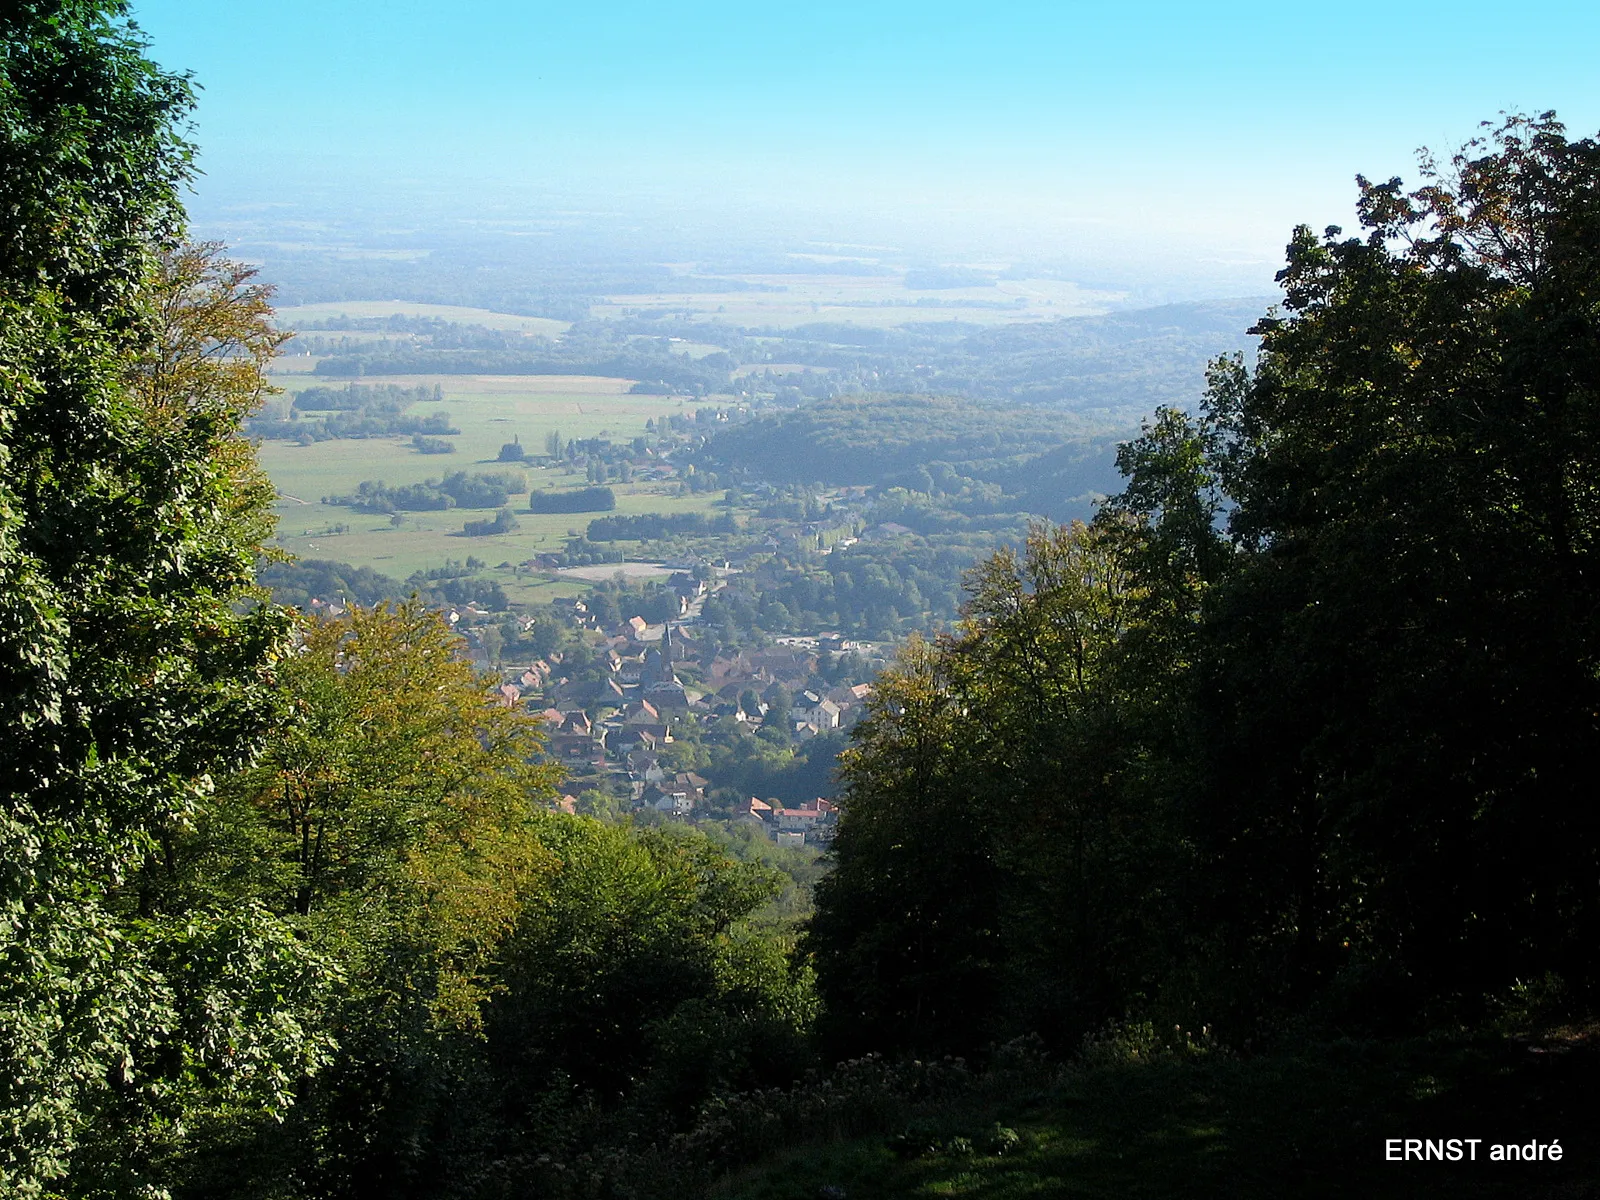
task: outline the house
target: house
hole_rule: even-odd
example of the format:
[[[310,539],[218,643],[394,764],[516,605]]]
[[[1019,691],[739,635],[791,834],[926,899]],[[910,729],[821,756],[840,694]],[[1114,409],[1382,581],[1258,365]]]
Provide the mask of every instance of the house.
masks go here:
[[[556,757],[567,760],[582,759],[587,761],[594,756],[596,748],[595,740],[590,736],[561,733],[552,740],[551,751]]]
[[[809,723],[819,730],[830,730],[839,728],[841,720],[841,707],[832,701],[824,699],[818,703],[809,715]]]
[[[689,791],[675,787],[671,784],[647,786],[643,796],[643,801],[646,806],[655,810],[677,816],[685,816],[693,811],[696,801]]]
[[[670,708],[679,711],[688,708],[688,697],[682,684],[674,680],[645,684],[642,690],[645,697],[658,711]]]
[[[623,687],[613,678],[607,678],[593,684],[574,686],[566,690],[565,698],[592,708],[606,707],[621,708],[625,703],[626,694]]]
[[[645,751],[637,751],[628,755],[626,762],[630,773],[638,775],[647,783],[659,783],[666,779],[666,774],[655,754]]]
[[[663,639],[663,651],[672,662],[679,662],[698,657],[703,651],[703,647],[700,643],[701,639],[696,638],[687,630],[679,627],[669,631],[671,636]]]
[[[624,711],[624,722],[629,725],[652,726],[661,723],[659,710],[648,701],[638,701],[627,705]]]
[[[772,820],[773,807],[753,796],[736,804],[733,811],[734,820],[752,822],[765,826]]]
[[[665,723],[649,724],[639,724],[627,723],[616,729],[609,743],[619,752],[626,754],[642,748],[648,751],[654,751],[660,746],[671,742],[669,727]]]
[[[692,773],[680,773],[671,779],[646,785],[642,799],[646,807],[677,816],[687,815],[704,802],[704,788],[707,781]]]
[[[826,699],[839,707],[841,711],[847,708],[864,702],[871,694],[873,689],[869,683],[852,686],[842,686],[834,688],[827,693]]]
[[[670,576],[667,582],[667,586],[680,596],[689,599],[694,599],[706,594],[707,585],[704,581],[695,579],[692,575],[686,572],[679,572]]]
[[[787,833],[800,835],[801,840],[825,841],[830,840],[838,818],[838,809],[831,801],[819,797],[792,807],[773,806],[772,822],[779,835]]]
[[[803,678],[809,675],[814,662],[810,655],[790,647],[776,646],[747,656],[751,670],[758,674],[764,672],[775,678]]]
[[[680,772],[674,778],[674,785],[687,791],[698,799],[703,801],[705,788],[709,785],[709,781],[693,772]]]
[[[646,685],[676,681],[669,661],[663,654],[660,648],[652,647],[644,654],[639,679],[640,683]]]

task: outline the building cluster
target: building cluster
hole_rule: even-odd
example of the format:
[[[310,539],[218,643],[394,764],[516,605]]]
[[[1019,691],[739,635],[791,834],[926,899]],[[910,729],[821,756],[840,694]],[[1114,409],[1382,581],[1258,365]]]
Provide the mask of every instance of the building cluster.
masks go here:
[[[629,794],[634,805],[684,819],[705,809],[711,782],[695,772],[674,769],[669,747],[689,729],[709,732],[722,722],[757,727],[779,717],[766,700],[780,691],[789,698],[786,732],[796,742],[850,727],[863,716],[871,684],[818,685],[818,651],[856,647],[838,636],[785,639],[782,645],[725,653],[692,627],[670,622],[653,625],[636,616],[607,631],[584,670],[572,670],[571,657],[555,656],[503,672],[498,696],[509,707],[525,707],[540,714],[549,726],[549,753],[577,776],[597,776]],[[755,821],[777,841],[827,841],[838,814],[830,800],[818,798],[799,808],[785,808],[775,800],[748,799],[734,814],[736,819]],[[588,613],[576,610],[570,614],[583,625]]]
[[[800,845],[810,842],[824,844],[831,840],[838,818],[838,807],[827,798],[818,798],[788,807],[751,797],[735,807],[735,819],[761,826],[779,844]]]

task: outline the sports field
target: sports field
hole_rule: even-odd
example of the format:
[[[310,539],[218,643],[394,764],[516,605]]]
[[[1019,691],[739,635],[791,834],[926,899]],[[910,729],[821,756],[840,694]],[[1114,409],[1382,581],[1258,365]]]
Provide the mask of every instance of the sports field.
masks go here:
[[[530,514],[526,492],[509,501],[522,527],[506,535],[469,538],[460,535],[465,520],[492,516],[492,512],[459,509],[405,514],[398,528],[387,517],[321,503],[322,497],[350,493],[364,480],[381,480],[391,485],[413,484],[459,470],[522,469],[534,490],[584,486],[585,475],[565,469],[495,462],[500,446],[517,438],[535,454],[542,454],[546,433],[558,430],[564,438],[608,437],[617,442],[645,434],[645,421],[683,411],[685,402],[665,397],[626,394],[633,381],[598,377],[550,376],[384,376],[364,382],[443,388],[444,400],[438,405],[462,431],[450,455],[421,455],[411,448],[410,438],[336,439],[303,446],[276,440],[262,442],[259,457],[278,490],[279,546],[302,558],[325,558],[368,566],[397,578],[471,554],[493,565],[521,562],[540,552],[557,550],[570,530],[581,531],[595,514]],[[717,494],[675,496],[676,484],[613,484],[619,514],[709,511]],[[345,382],[293,374],[274,378],[291,395],[307,387]],[[510,587],[523,579],[509,569],[494,574]],[[566,581],[550,594],[579,590],[579,585]],[[412,411],[428,413],[436,406],[420,403]],[[348,533],[331,532],[338,525],[349,526]]]

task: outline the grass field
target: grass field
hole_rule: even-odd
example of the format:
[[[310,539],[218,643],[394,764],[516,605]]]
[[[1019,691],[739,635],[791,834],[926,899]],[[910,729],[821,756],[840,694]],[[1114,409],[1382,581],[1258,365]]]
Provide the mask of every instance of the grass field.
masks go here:
[[[511,498],[522,528],[505,536],[469,538],[459,536],[464,520],[493,514],[460,509],[405,514],[402,526],[392,527],[389,518],[320,503],[322,497],[352,492],[363,480],[381,480],[391,485],[413,484],[454,471],[493,470],[500,446],[517,436],[533,453],[541,453],[546,433],[557,429],[565,438],[606,436],[620,441],[644,434],[646,420],[682,410],[685,402],[664,397],[626,394],[631,381],[596,377],[484,376],[395,376],[370,381],[408,386],[440,384],[452,423],[462,430],[452,455],[420,455],[410,447],[410,438],[338,439],[303,446],[278,440],[261,443],[260,458],[279,492],[279,546],[300,557],[333,559],[371,567],[398,578],[471,554],[492,564],[522,561],[539,552],[557,549],[570,529],[582,530],[593,514],[528,514],[526,494]],[[709,511],[716,495],[674,497],[666,484],[615,485],[619,513]],[[533,489],[583,486],[583,474],[523,465]],[[320,377],[278,376],[275,381],[290,392],[334,382]],[[566,580],[548,594],[572,594],[582,585]],[[526,589],[525,581],[508,570],[502,581]],[[335,525],[349,525],[348,533],[331,533]]]
[[[1001,280],[989,287],[929,290],[908,290],[899,276],[782,275],[730,276],[744,283],[783,290],[717,293],[614,295],[591,307],[595,319],[615,319],[639,309],[687,313],[697,320],[751,327],[785,328],[816,322],[841,322],[876,328],[894,327],[908,322],[957,320],[987,325],[1101,314],[1109,311],[1122,294],[1088,289],[1060,280]],[[366,319],[399,315],[436,318],[448,321],[557,337],[570,327],[570,322],[495,312],[491,310],[394,300],[329,302],[280,308],[276,317],[281,328],[292,329],[335,322],[341,318]],[[694,356],[715,351],[715,346],[684,345]],[[937,301],[939,306],[919,305],[918,300]]]
[[[930,290],[908,290],[898,276],[754,275],[737,277],[742,282],[785,290],[695,294],[614,295],[590,310],[596,319],[616,319],[635,309],[690,313],[693,319],[749,327],[787,328],[817,322],[837,322],[876,328],[894,327],[910,322],[957,320],[988,325],[1108,313],[1121,294],[1089,290],[1067,282],[1048,280],[1003,280],[990,287]],[[919,305],[918,300],[937,301],[939,306]],[[1010,305],[1020,300],[1016,307],[989,307],[997,303]]]
[[[435,318],[450,322],[483,326],[494,329],[538,334],[554,338],[567,331],[571,323],[552,319],[501,313],[483,309],[400,301],[339,301],[306,305],[283,307],[276,310],[276,322],[280,328],[290,329],[334,321],[340,318],[366,319],[399,316]]]

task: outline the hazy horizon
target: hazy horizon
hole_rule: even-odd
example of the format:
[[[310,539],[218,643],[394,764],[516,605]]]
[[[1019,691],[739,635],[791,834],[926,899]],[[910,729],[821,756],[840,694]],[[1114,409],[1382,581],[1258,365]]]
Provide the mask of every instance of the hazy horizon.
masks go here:
[[[1600,126],[1600,103],[1584,49],[1600,29],[1596,11],[1567,4],[1529,24],[1496,23],[1488,5],[1456,6],[1448,20],[1416,11],[1385,13],[1381,27],[1354,7],[1234,4],[1201,12],[1166,2],[1112,11],[1094,6],[814,5],[782,12],[706,2],[671,11],[631,3],[588,9],[484,1],[464,7],[287,0],[267,23],[250,9],[184,0],[137,0],[132,10],[164,66],[192,72],[201,88],[195,131],[202,172],[192,206],[197,231],[243,246],[416,250],[542,238],[566,258],[626,254],[664,262],[878,247],[902,261],[1038,266],[1161,299],[1268,291],[1293,225],[1353,224],[1354,175],[1415,177],[1415,149],[1453,150],[1502,110],[1557,110],[1576,136]]]

